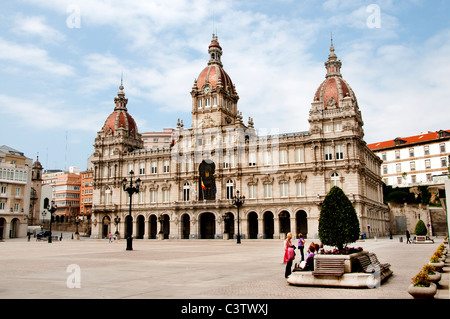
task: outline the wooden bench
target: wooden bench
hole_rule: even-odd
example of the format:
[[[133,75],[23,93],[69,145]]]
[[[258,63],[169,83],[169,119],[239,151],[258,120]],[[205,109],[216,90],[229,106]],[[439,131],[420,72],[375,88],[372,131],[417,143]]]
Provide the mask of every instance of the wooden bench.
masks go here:
[[[367,254],[371,262],[371,264],[380,267],[381,272],[382,271],[387,270],[389,269],[391,265],[388,263],[380,263],[375,253],[369,253]]]
[[[340,258],[321,258],[315,260],[315,265],[314,270],[312,274],[315,276],[325,275],[341,277],[344,273],[344,266],[345,262],[344,259]]]
[[[388,263],[380,263],[375,253],[369,253],[356,257],[355,259],[359,264],[360,268],[359,270],[366,273],[379,273],[380,277],[380,280],[383,280],[392,274],[392,270],[390,268],[391,265]]]

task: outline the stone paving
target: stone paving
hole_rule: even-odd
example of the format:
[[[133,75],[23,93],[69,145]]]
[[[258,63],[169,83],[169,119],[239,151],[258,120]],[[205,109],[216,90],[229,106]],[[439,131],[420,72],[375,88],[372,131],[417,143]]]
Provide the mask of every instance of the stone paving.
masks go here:
[[[378,288],[368,289],[301,287],[288,285],[284,277],[283,240],[242,240],[242,244],[236,244],[236,240],[133,240],[133,251],[126,251],[126,240],[110,243],[106,240],[83,239],[79,240],[65,239],[53,242],[18,239],[10,239],[0,242],[0,299],[130,299],[322,299],[413,299],[406,291],[412,277],[421,269],[441,243],[442,239],[435,239],[435,244],[407,244],[395,238],[370,239],[354,243],[353,247],[361,246],[366,250],[376,253],[381,263],[390,262],[393,275]],[[449,299],[450,261],[448,257],[436,299]],[[297,252],[296,262],[300,258]],[[306,240],[308,245],[313,240]]]

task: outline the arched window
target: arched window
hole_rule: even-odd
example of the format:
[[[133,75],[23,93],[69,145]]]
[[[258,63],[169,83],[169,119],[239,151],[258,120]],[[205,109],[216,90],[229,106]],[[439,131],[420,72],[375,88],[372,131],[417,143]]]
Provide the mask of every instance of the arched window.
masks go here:
[[[340,177],[338,173],[333,173],[331,176],[331,187],[336,186],[341,187],[340,182]]]
[[[187,183],[184,183],[183,188],[183,201],[189,201],[189,193],[190,187],[189,183],[185,182]]]
[[[233,197],[233,181],[231,180],[227,180],[226,187],[226,197],[227,195],[226,199],[232,199]]]

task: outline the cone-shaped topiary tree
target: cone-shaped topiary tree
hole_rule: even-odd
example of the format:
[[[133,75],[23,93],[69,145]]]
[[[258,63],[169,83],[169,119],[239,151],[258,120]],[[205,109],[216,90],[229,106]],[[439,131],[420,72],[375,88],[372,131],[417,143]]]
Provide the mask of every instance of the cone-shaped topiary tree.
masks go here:
[[[423,236],[427,235],[427,228],[425,224],[422,220],[419,220],[416,225],[415,230],[415,234],[419,236]]]
[[[320,214],[319,221],[319,238],[324,245],[334,246],[341,250],[348,244],[358,240],[360,233],[360,224],[353,204],[339,187],[334,186],[325,197]]]

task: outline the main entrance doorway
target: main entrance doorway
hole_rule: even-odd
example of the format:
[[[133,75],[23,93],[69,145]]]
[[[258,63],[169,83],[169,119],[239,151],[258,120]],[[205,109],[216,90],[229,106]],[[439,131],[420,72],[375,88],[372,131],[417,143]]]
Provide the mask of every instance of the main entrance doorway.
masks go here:
[[[215,232],[215,215],[212,213],[202,213],[200,216],[200,238],[203,239],[214,239]]]

